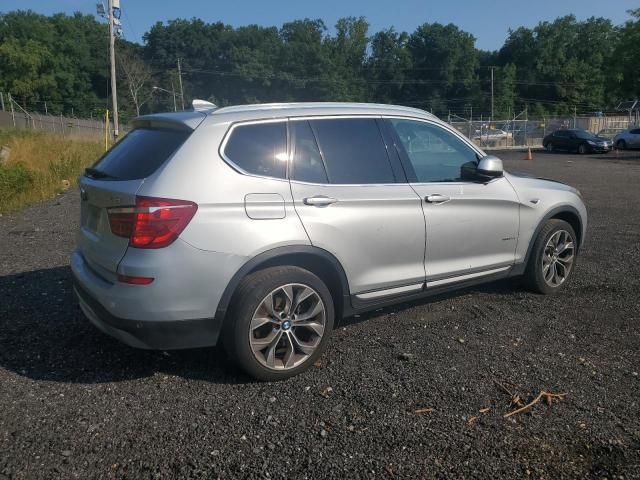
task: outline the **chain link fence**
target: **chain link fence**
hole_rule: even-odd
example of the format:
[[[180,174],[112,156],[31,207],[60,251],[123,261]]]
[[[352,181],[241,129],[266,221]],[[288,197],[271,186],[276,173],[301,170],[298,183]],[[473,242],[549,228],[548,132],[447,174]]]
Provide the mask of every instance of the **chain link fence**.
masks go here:
[[[451,119],[449,123],[483,149],[501,149],[531,147],[541,147],[545,136],[555,130],[567,128],[580,128],[611,139],[619,133],[634,125],[635,119],[624,116],[613,116],[609,117],[599,116],[558,116],[537,118],[493,120],[473,119],[475,120]]]

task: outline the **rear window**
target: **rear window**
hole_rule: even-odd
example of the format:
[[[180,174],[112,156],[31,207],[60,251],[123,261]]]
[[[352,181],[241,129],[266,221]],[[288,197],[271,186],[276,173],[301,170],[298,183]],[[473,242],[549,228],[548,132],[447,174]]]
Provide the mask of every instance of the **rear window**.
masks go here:
[[[233,129],[224,149],[224,153],[228,160],[249,174],[286,179],[287,157],[286,123],[282,121],[277,122],[266,122],[253,124],[239,125]]]
[[[106,174],[109,178],[117,180],[132,180],[145,178],[153,174],[186,140],[192,132],[166,129],[148,129],[140,128],[130,132],[100,159],[92,168]]]

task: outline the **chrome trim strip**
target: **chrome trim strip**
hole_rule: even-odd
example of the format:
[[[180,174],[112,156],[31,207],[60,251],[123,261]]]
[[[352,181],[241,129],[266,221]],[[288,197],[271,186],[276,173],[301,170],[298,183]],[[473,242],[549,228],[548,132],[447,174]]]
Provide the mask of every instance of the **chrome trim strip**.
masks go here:
[[[432,281],[427,281],[427,288],[444,285],[448,284],[472,279],[484,276],[486,276],[502,272],[509,270],[511,266],[504,267],[472,273],[444,279]]]
[[[420,291],[421,291],[424,285],[424,282],[421,283],[381,290],[374,291],[365,293],[356,294],[355,297],[359,300],[368,300],[397,295]]]

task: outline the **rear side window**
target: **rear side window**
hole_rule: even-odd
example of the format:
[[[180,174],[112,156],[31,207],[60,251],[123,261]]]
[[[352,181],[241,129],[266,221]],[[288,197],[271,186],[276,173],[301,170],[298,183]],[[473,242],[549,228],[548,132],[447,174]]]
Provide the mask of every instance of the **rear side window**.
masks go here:
[[[640,134],[640,129],[633,129],[635,130],[631,130],[630,133],[636,135]]]
[[[128,134],[101,158],[93,167],[103,173],[116,180],[132,180],[145,178],[153,174],[186,140],[192,132],[166,129],[150,129],[140,128],[132,131]]]
[[[370,118],[326,119],[309,121],[316,134],[326,167],[329,182],[333,184],[361,184],[394,183],[395,179],[383,139],[375,119]]]
[[[225,156],[238,167],[250,174],[279,178],[286,178],[287,159],[286,122],[268,122],[264,123],[249,124],[236,126],[232,131],[224,149]]]
[[[313,133],[309,124],[307,121],[294,121],[290,123],[294,146],[292,179],[305,182],[318,183],[328,183],[328,180],[323,161]]]

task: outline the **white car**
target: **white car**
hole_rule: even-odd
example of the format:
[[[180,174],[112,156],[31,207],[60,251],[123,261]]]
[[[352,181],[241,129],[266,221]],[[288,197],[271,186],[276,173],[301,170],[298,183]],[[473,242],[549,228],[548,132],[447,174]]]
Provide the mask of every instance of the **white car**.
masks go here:
[[[614,143],[617,148],[620,149],[640,148],[640,127],[635,127],[624,131],[620,133],[614,137]]]

